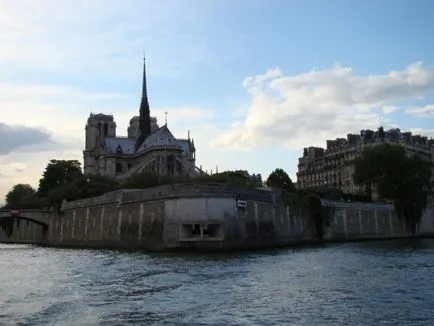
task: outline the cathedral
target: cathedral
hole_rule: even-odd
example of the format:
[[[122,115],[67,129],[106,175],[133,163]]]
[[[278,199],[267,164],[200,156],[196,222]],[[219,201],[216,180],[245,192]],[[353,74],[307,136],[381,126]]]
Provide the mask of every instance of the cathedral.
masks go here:
[[[143,72],[142,94],[140,106],[139,116],[135,116],[130,120],[127,137],[116,136],[116,124],[112,115],[90,113],[85,129],[84,172],[86,174],[97,174],[120,179],[125,179],[136,173],[143,172],[148,172],[160,175],[171,175],[178,176],[182,175],[195,176],[203,173],[195,164],[195,151],[194,141],[188,133],[188,139],[176,139],[167,126],[167,120],[162,127],[158,126],[156,117],[150,117],[150,110],[147,92],[146,66],[144,61]]]

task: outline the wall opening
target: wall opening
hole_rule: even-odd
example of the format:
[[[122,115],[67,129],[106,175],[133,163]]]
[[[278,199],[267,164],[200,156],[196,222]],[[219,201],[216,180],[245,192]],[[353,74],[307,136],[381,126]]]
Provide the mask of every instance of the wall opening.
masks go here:
[[[117,162],[116,165],[116,173],[121,173],[123,172],[122,165],[120,162]]]
[[[200,223],[197,223],[193,224],[183,224],[182,227],[182,236],[185,238],[206,238],[221,237],[221,226],[222,225],[213,223],[214,224]]]

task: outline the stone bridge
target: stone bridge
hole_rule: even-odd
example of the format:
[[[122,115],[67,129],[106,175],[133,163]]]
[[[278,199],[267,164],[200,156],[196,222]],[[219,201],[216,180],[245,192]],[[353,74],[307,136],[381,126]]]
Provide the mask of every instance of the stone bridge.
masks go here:
[[[49,212],[45,210],[28,209],[18,210],[8,210],[2,209],[0,212],[0,223],[4,219],[10,219],[23,220],[35,223],[40,225],[48,229],[49,223]]]
[[[46,210],[33,210],[29,209],[15,210],[10,210],[0,209],[0,242],[13,243],[39,243],[37,244],[45,243],[48,239],[49,220],[50,212]]]

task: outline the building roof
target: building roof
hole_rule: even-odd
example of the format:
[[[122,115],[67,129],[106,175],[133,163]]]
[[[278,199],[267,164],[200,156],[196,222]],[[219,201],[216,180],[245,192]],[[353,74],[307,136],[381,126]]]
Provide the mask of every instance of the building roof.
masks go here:
[[[153,148],[153,147],[168,146],[175,145],[176,143],[176,139],[175,138],[168,128],[167,125],[165,125],[159,128],[145,139],[143,143],[138,147],[137,152],[138,153],[145,152]]]
[[[150,150],[155,147],[169,147],[173,149],[177,149],[185,153],[192,152],[191,145],[189,140],[181,139],[176,139],[166,125],[164,125],[158,129],[153,133],[147,137],[143,143],[138,147],[137,153],[141,153],[146,152]]]
[[[185,153],[189,153],[192,152],[192,143],[187,139],[176,139],[166,125],[164,125],[147,137],[143,143],[138,148],[137,152],[135,150],[135,138],[119,137],[104,137],[104,147],[106,152],[110,153],[128,155],[132,155],[136,153],[144,153],[156,147],[161,147],[163,146],[177,149]]]
[[[135,141],[133,138],[119,137],[105,137],[104,139],[104,143],[106,151],[110,153],[127,154],[131,155],[134,154],[135,146]]]
[[[192,152],[191,147],[191,142],[189,140],[185,139],[177,139],[176,142],[182,149],[185,153],[187,153]]]

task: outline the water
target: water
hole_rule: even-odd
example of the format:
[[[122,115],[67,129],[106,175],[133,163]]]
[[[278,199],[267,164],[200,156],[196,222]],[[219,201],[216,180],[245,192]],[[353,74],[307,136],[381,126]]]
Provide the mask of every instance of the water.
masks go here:
[[[273,325],[434,325],[434,240],[415,240],[342,244],[229,255],[193,255],[126,253],[113,251],[71,250],[0,244],[0,325],[7,325]]]

